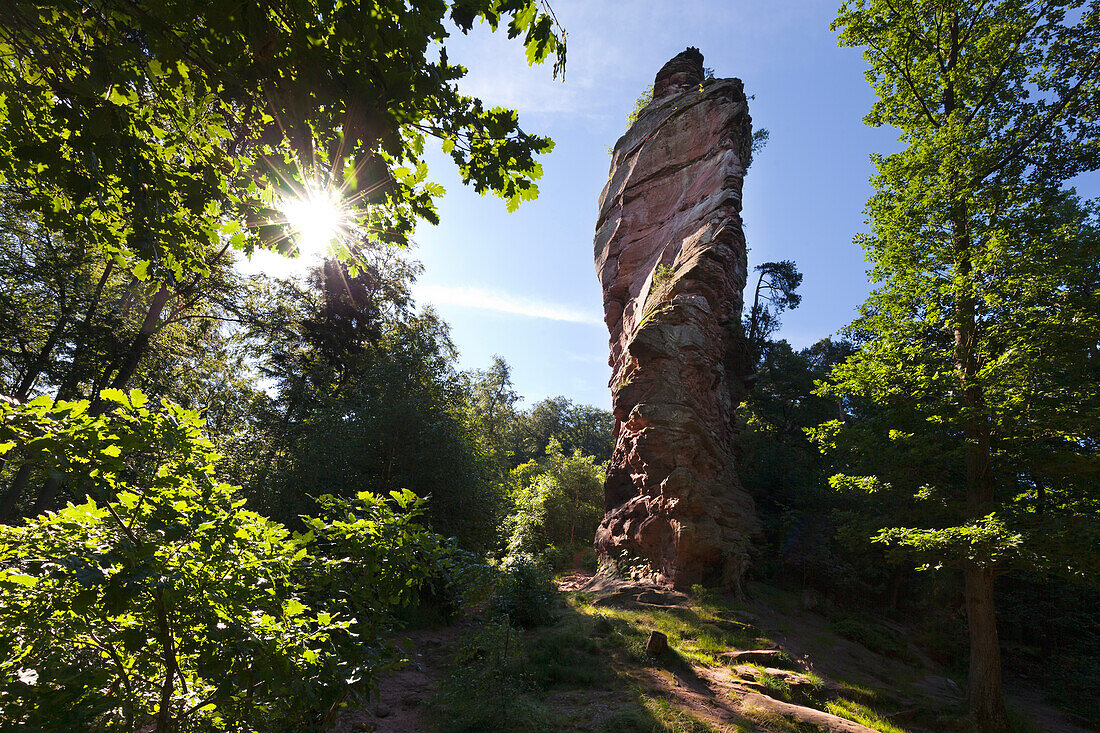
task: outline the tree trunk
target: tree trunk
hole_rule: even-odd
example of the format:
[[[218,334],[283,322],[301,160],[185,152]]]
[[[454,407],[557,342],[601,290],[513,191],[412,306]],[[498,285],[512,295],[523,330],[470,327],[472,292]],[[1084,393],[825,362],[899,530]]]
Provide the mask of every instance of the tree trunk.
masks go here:
[[[28,368],[12,396],[21,402],[26,401],[39,377],[48,364],[53,352],[69,322],[69,314],[68,310],[63,310],[58,321],[54,326],[45,343],[33,362]]]
[[[171,292],[166,286],[162,286],[153,297],[138,333],[131,344],[115,376],[110,382],[110,386],[115,389],[124,390],[144,356],[157,330],[164,309],[171,297]],[[46,482],[40,492],[32,509],[32,515],[37,515],[48,510],[62,484],[62,479],[51,477]],[[97,389],[90,397],[89,414],[94,417],[100,415],[109,406],[101,398]],[[105,372],[103,378],[107,377],[109,372]]]
[[[96,313],[101,295],[113,269],[114,261],[108,261],[98,282],[83,320],[78,329],[80,337],[70,369],[55,398],[59,402],[75,397],[78,368],[79,362],[87,345],[91,323]],[[0,521],[7,521],[14,518],[14,509],[28,482],[34,467],[25,461],[18,470],[11,484],[0,501]],[[17,391],[17,399],[25,400],[58,340],[66,327],[68,314],[66,314],[56,326],[41,353],[39,359],[24,378]],[[35,508],[42,502],[38,501]]]
[[[171,716],[171,706],[172,698],[175,688],[175,676],[178,668],[175,652],[174,639],[168,619],[166,606],[162,595],[158,591],[156,601],[156,610],[160,640],[162,648],[162,662],[165,667],[165,676],[161,686],[158,709],[156,719],[156,733],[171,733],[174,726]]]
[[[0,522],[6,523],[15,518],[15,507],[30,478],[34,466],[24,457],[24,461],[20,466],[15,475],[11,484],[0,500]]]
[[[161,316],[164,309],[171,297],[171,292],[167,286],[162,286],[153,297],[145,318],[120,367],[114,378],[110,383],[112,388],[122,390],[126,387],[145,354],[148,347],[159,326]],[[99,395],[93,395],[93,406],[98,403]]]
[[[79,378],[79,366],[88,347],[88,343],[90,339],[91,325],[96,314],[103,291],[113,271],[114,261],[108,260],[101,275],[82,322],[77,329],[78,333],[75,338],[77,343],[69,371],[59,388],[55,400],[64,401],[77,397],[77,382]]]
[[[965,594],[970,642],[970,660],[968,680],[968,706],[975,718],[979,729],[983,733],[1007,733],[1008,727],[1002,691],[1001,662],[994,604],[994,574],[992,569],[970,562],[964,567]]]
[[[991,427],[982,387],[976,380],[979,371],[977,306],[973,283],[968,210],[965,202],[956,206],[953,221],[957,284],[955,310],[955,354],[957,375],[960,383],[961,411],[964,435],[967,519],[977,519],[992,511],[994,495],[991,448]],[[993,592],[993,569],[970,561],[964,568],[964,581],[970,640],[970,667],[968,681],[968,704],[982,733],[1002,733],[1008,730],[1002,691],[1000,657]]]

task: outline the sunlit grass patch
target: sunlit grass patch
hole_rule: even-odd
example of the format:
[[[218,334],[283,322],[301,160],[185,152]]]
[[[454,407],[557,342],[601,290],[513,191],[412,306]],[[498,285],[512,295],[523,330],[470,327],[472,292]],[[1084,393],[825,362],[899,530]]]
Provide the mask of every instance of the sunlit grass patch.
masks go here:
[[[903,729],[895,725],[874,710],[864,705],[842,698],[826,702],[826,708],[829,713],[848,719],[883,733],[906,733]]]
[[[789,701],[792,697],[792,689],[790,683],[786,680],[776,676],[771,673],[762,665],[754,663],[746,665],[753,669],[754,680],[759,684],[765,687],[772,697]]]
[[[743,710],[747,716],[768,731],[775,733],[809,733],[813,731],[819,731],[817,727],[808,727],[786,717],[774,710],[750,705],[746,705]]]
[[[634,630],[633,634],[626,633],[624,629],[619,629],[620,635],[641,637],[643,642],[650,631],[659,631],[668,637],[669,645],[686,660],[709,666],[719,665],[716,655],[728,650],[743,647],[746,642],[746,635],[733,631],[727,631],[705,621],[692,609],[649,609],[579,606],[575,606],[579,612],[627,624]]]
[[[836,682],[844,688],[846,694],[856,697],[865,702],[874,702],[880,699],[879,693],[875,690],[866,686],[837,678]]]
[[[654,716],[668,733],[719,733],[720,729],[692,715],[673,706],[667,699],[654,697],[642,696],[641,701],[649,713]]]
[[[827,685],[824,679],[818,675],[809,671],[800,673],[816,694],[826,690]]]

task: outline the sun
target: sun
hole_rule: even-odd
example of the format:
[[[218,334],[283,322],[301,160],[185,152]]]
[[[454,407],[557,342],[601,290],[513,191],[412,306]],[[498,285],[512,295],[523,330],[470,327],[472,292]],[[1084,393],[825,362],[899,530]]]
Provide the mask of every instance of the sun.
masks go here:
[[[284,199],[279,207],[291,232],[291,237],[300,256],[310,258],[327,255],[332,251],[333,243],[347,234],[349,222],[348,212],[339,192],[331,189],[315,187],[308,187],[297,195]]]

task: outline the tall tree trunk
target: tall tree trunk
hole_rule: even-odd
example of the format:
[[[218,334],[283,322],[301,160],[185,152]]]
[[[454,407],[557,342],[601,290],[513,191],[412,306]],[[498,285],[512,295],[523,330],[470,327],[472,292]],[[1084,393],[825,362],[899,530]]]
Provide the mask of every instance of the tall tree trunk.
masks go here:
[[[137,368],[158,328],[163,311],[171,297],[171,292],[167,286],[162,286],[153,297],[146,315],[140,328],[110,385],[114,389],[125,389]],[[98,404],[99,396],[93,395],[93,405]]]
[[[989,416],[982,388],[976,381],[978,370],[978,329],[970,247],[969,218],[967,205],[957,204],[953,219],[953,233],[955,242],[957,287],[955,309],[955,350],[956,368],[961,390],[961,409],[965,440],[966,507],[969,520],[980,518],[991,510],[994,497]],[[983,563],[969,562],[964,567],[964,581],[970,640],[970,664],[968,682],[968,704],[982,733],[1006,733],[1008,727],[1003,698],[1000,654],[994,603],[994,576],[992,568]]]
[[[78,329],[78,341],[73,360],[65,379],[60,386],[55,399],[60,401],[70,399],[75,396],[78,376],[78,365],[87,347],[91,324],[95,316],[103,290],[113,270],[114,262],[110,259],[106,264],[92,296],[88,308]],[[8,521],[14,517],[14,509],[33,472],[33,466],[24,460],[0,501],[0,521]],[[17,399],[25,400],[28,395],[67,324],[68,313],[59,321],[41,353],[39,359],[25,377],[17,392]]]
[[[171,296],[171,292],[167,286],[162,286],[153,297],[138,333],[135,337],[110,384],[112,388],[121,390],[125,388],[145,354],[151,341],[157,330],[163,311]],[[37,515],[49,509],[62,483],[61,479],[51,477],[46,482],[40,492],[32,509],[32,514]],[[95,416],[101,414],[108,405],[101,400],[98,390],[91,396],[89,414]]]
[[[50,361],[53,351],[56,347],[69,323],[69,312],[66,308],[61,314],[58,321],[54,326],[42,348],[32,364],[28,368],[12,396],[21,402],[26,400],[32,391],[36,382]]]
[[[55,400],[68,400],[74,398],[77,394],[77,382],[79,378],[79,365],[87,349],[90,338],[91,326],[96,314],[103,291],[114,269],[114,260],[108,260],[102,273],[83,319],[78,328],[77,343],[73,359],[65,379],[59,387]]]
[[[174,637],[169,623],[166,606],[162,593],[158,591],[156,598],[156,611],[162,656],[162,662],[165,668],[165,675],[161,686],[158,709],[156,717],[156,733],[170,733],[174,727],[171,715],[171,706],[173,694],[175,690],[175,679],[178,668],[175,650]]]
[[[977,721],[978,729],[984,733],[1006,733],[1008,727],[1002,688],[1001,661],[994,603],[994,573],[990,567],[968,562],[964,568],[965,595],[970,643],[970,661],[968,679],[968,706]]]
[[[15,518],[15,507],[28,482],[33,470],[33,465],[24,458],[24,462],[20,466],[13,478],[12,482],[0,500],[0,522],[6,523]]]

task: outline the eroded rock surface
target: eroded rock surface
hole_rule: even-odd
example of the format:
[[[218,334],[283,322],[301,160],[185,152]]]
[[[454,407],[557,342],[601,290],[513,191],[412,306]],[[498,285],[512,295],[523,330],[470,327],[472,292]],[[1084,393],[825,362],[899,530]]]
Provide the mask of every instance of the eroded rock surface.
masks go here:
[[[742,182],[751,153],[751,120],[740,79],[704,79],[701,53],[690,48],[667,63],[656,76],[653,99],[615,146],[609,180],[600,198],[595,248],[596,268],[603,288],[605,320],[610,332],[615,446],[605,485],[606,515],[596,534],[596,550],[604,557],[646,560],[664,582],[684,589],[696,583],[727,587],[739,585],[758,526],[751,497],[742,489],[734,468],[736,429],[734,410],[742,396],[749,367],[740,325],[747,263],[740,213]]]

